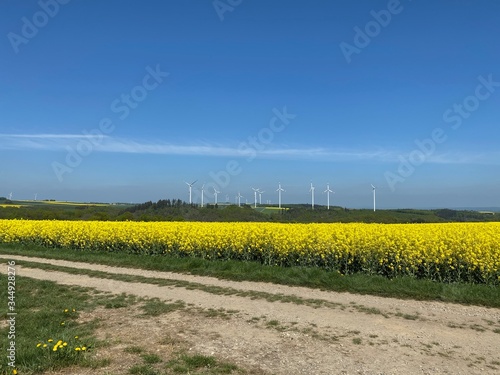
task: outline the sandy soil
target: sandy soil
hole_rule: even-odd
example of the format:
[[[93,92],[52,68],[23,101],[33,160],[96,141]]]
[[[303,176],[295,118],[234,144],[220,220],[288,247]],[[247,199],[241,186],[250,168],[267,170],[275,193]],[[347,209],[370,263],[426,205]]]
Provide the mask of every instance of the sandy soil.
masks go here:
[[[209,355],[234,363],[254,374],[500,374],[500,309],[432,302],[427,302],[330,292],[304,288],[252,282],[235,282],[191,275],[123,268],[100,265],[8,255],[10,259],[16,260],[18,277],[52,280],[61,284],[85,286],[117,294],[124,293],[170,301],[185,301],[186,308],[153,318],[138,318],[137,307],[117,309],[96,309],[86,319],[100,318],[104,321],[98,335],[113,342],[110,347],[102,349],[97,355],[120,359],[112,362],[108,368],[101,369],[99,373],[125,374],[137,357],[119,350],[127,346],[147,344],[165,358],[173,351],[173,342],[181,342],[194,352]],[[111,273],[177,280],[249,292],[246,296],[214,294],[200,289],[118,281],[24,267],[22,260]],[[303,303],[284,302],[280,300],[272,302],[257,297],[250,292],[263,292],[278,295],[282,298],[290,296],[298,297]],[[96,370],[75,369],[75,374],[89,374]]]

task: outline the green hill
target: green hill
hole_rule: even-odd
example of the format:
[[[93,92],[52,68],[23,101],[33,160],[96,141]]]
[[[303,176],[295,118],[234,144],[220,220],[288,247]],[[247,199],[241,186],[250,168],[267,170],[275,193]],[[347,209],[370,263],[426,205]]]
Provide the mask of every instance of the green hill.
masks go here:
[[[299,223],[326,222],[407,223],[460,222],[500,221],[500,213],[465,210],[437,209],[428,210],[406,209],[391,209],[374,211],[369,209],[351,209],[335,206],[327,210],[325,206],[316,206],[313,211],[309,205],[302,204],[287,205],[281,209],[276,206],[259,206],[255,208],[248,205],[239,206],[226,204],[216,205],[209,204],[202,208],[197,205],[187,203],[178,199],[168,199],[132,205],[128,204],[114,204],[71,202],[63,202],[51,200],[43,201],[11,201],[5,198],[0,198],[0,219],[79,220],[111,220],[118,221],[122,220],[145,221],[248,221],[295,222]]]

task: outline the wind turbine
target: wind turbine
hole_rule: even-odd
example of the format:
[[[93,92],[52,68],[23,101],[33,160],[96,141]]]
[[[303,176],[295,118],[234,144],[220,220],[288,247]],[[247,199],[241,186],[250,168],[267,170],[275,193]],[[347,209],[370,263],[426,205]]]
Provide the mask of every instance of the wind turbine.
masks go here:
[[[258,191],[259,197],[259,204],[262,205],[262,194],[266,191],[259,191],[261,190]]]
[[[37,193],[35,193],[34,198],[35,201],[37,201]]]
[[[9,198],[7,199],[12,200],[12,197],[13,193],[11,192],[10,191]]]
[[[281,210],[281,192],[286,190],[282,189],[281,184],[280,182],[279,185],[279,186],[277,190],[275,191],[278,191],[279,201],[279,207]]]
[[[256,189],[254,188],[251,189],[254,191],[254,208],[258,207],[257,206],[257,193],[259,192],[259,188]]]
[[[206,184],[203,184],[201,188],[201,206],[203,209],[204,203],[204,185]]]
[[[327,189],[323,192],[326,193],[327,193],[327,208],[329,211],[330,201],[330,197],[329,199],[330,193],[334,193],[335,192],[331,190],[329,186],[329,183],[327,183]]]
[[[310,190],[312,198],[312,208],[314,211],[314,192],[315,188],[312,183],[311,181],[311,183]]]
[[[241,198],[243,198],[243,197],[240,193],[239,191],[237,196],[238,200],[238,207],[242,206],[241,205]]]
[[[198,181],[196,180],[191,183],[185,182],[188,186],[189,188],[189,204],[192,204],[192,186]]]
[[[372,183],[371,185],[373,192],[373,210],[375,213],[376,209],[376,188]]]
[[[213,190],[214,189],[215,205],[217,205],[217,199],[218,195],[220,192],[221,191],[217,191],[214,186]]]

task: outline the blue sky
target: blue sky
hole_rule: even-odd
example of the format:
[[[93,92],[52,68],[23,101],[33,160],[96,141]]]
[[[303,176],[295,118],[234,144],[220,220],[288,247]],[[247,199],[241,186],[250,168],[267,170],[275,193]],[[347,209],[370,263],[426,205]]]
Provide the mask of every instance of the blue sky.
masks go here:
[[[500,50],[498,46],[500,3],[494,0],[428,1],[305,1],[225,0],[143,1],[51,0],[31,1],[3,0],[0,5],[0,197],[13,193],[13,199],[47,199],[119,202],[139,202],[169,198],[189,199],[186,182],[196,181],[193,198],[199,202],[199,190],[204,182],[208,201],[213,200],[213,187],[232,200],[239,191],[250,203],[253,199],[252,186],[265,190],[261,200],[276,203],[278,182],[284,186],[283,203],[310,203],[309,185],[314,183],[316,204],[326,204],[326,183],[335,191],[331,203],[355,208],[372,206],[371,184],[376,185],[378,208],[500,206]]]

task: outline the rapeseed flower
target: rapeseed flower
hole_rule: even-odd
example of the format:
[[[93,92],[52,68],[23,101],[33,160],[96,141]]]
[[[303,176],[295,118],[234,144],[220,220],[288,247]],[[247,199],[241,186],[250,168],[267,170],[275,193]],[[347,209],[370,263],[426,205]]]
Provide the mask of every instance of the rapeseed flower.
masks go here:
[[[62,247],[92,251],[126,252],[140,254],[165,254],[213,259],[254,261],[273,266],[298,266],[317,267],[345,274],[360,272],[383,275],[391,278],[403,275],[449,282],[462,281],[500,285],[500,223],[371,224],[358,223],[340,224],[225,223],[177,222],[124,222],[0,220],[0,242],[35,243],[53,247]],[[66,308],[64,313],[77,312],[75,308]]]

